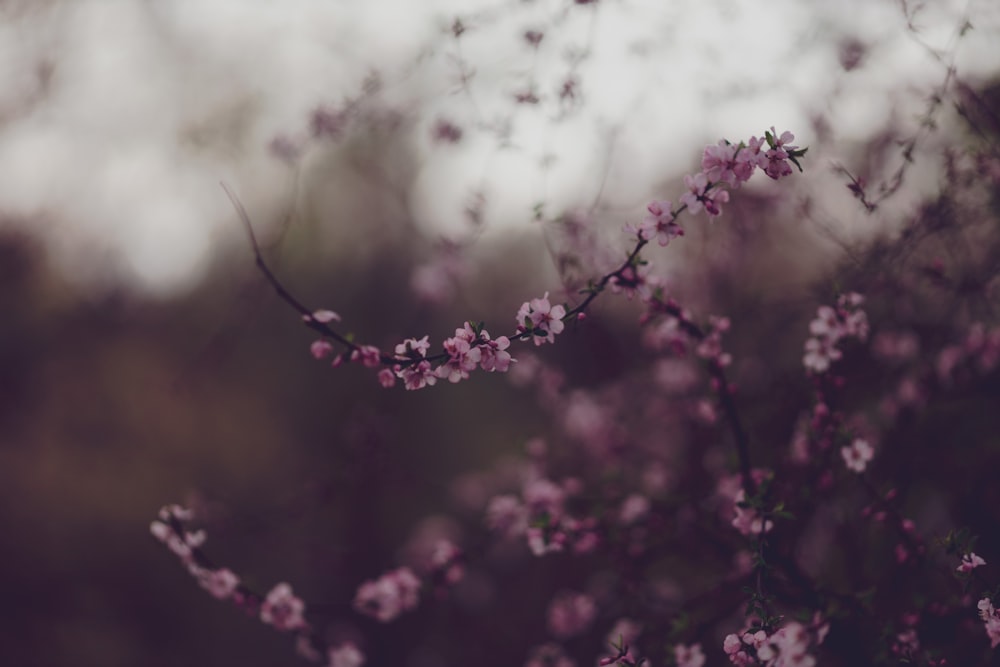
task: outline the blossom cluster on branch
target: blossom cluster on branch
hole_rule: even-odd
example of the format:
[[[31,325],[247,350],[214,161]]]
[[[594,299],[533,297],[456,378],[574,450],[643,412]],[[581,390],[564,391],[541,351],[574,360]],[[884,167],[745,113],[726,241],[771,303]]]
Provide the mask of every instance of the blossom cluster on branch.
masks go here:
[[[954,589],[946,601],[925,604],[909,601],[887,613],[877,643],[883,664],[946,665],[938,649],[927,647],[930,624],[944,617],[975,620],[973,600],[992,648],[1000,644],[999,589],[972,596],[971,585],[984,585],[987,560],[976,552],[975,538],[963,530],[938,540],[895,483],[882,475],[893,429],[906,427],[907,411],[919,408],[933,392],[945,392],[991,376],[1000,362],[1000,329],[974,323],[958,344],[944,345],[933,364],[918,365],[919,336],[907,331],[880,330],[869,344],[870,328],[879,326],[879,310],[857,291],[842,291],[798,331],[793,348],[798,420],[785,455],[754,440],[741,412],[740,359],[724,345],[735,334],[730,316],[695,316],[675,299],[641,254],[649,243],[668,246],[685,235],[682,214],[718,217],[733,195],[758,169],[776,181],[790,175],[804,154],[791,133],[772,129],[737,145],[725,140],[704,149],[700,172],[687,176],[677,206],[660,198],[649,203],[642,221],[624,226],[635,241],[617,268],[590,280],[575,303],[559,303],[547,293],[522,302],[509,333],[493,337],[482,322],[466,321],[437,348],[427,336],[407,338],[386,351],[341,332],[336,312],[305,308],[271,274],[255,245],[259,268],[319,339],[311,343],[311,354],[336,366],[351,362],[376,371],[380,385],[414,390],[468,379],[476,371],[508,373],[512,382],[531,389],[574,448],[572,465],[562,466],[543,438],[531,440],[514,475],[481,478],[469,506],[486,526],[482,545],[436,541],[421,567],[401,565],[361,584],[347,608],[369,622],[390,623],[428,601],[430,589],[442,600],[464,580],[469,558],[512,545],[540,563],[602,562],[614,572],[613,582],[561,587],[547,598],[543,623],[548,639],[527,651],[525,667],[576,667],[570,653],[588,653],[600,665],[668,665],[700,667],[727,659],[737,666],[814,667],[847,618],[874,614],[876,590],[848,590],[811,570],[801,553],[812,540],[829,546],[825,532],[842,531],[848,515],[899,580],[934,570]],[[606,291],[640,301],[644,344],[657,356],[652,376],[662,396],[639,383],[624,390],[568,389],[563,377],[527,348],[515,360],[511,348],[520,340],[540,349],[566,336],[570,324],[584,321],[593,302]],[[306,605],[283,583],[266,594],[251,593],[231,571],[213,567],[200,551],[205,534],[184,527],[191,517],[179,509],[165,510],[152,529],[212,595],[252,608],[263,622],[299,636],[299,654],[335,667],[354,667],[365,658],[355,643],[323,644],[305,619]],[[693,540],[725,561],[726,575],[717,585],[685,599],[655,572],[658,555],[687,548]],[[893,369],[899,382],[886,388],[877,416],[856,408],[850,399],[861,383],[844,372],[866,345],[873,359]],[[730,610],[743,604],[742,619],[720,614],[704,624],[722,632],[694,631],[685,610],[717,595]],[[697,461],[689,480],[672,467],[682,457]],[[840,563],[852,584],[866,577],[856,563]],[[599,652],[582,642],[595,634],[605,638]]]
[[[640,252],[653,239],[663,246],[685,233],[678,217],[686,210],[691,216],[703,211],[710,217],[721,216],[721,205],[729,201],[729,190],[738,189],[759,168],[775,181],[792,174],[791,163],[802,169],[798,161],[808,150],[790,144],[795,135],[786,131],[779,134],[773,127],[760,138],[753,136],[748,141],[735,144],[725,140],[704,149],[702,171],[683,178],[688,191],[679,197],[680,205],[673,209],[670,201],[658,200],[647,205],[648,213],[638,225],[626,224],[625,229],[636,237],[635,245],[619,268],[591,282],[584,292],[585,298],[574,306],[551,303],[548,293],[524,302],[515,316],[516,328],[512,333],[492,339],[482,323],[465,322],[452,337],[443,341],[441,352],[432,352],[428,336],[408,339],[396,345],[391,355],[374,346],[360,344],[336,331],[330,324],[342,319],[332,310],[305,311],[295,302],[306,324],[324,336],[311,344],[310,351],[317,360],[332,357],[333,367],[348,361],[372,368],[382,367],[377,376],[382,387],[392,387],[398,378],[406,389],[414,390],[432,386],[441,378],[457,384],[478,368],[488,372],[506,372],[515,361],[508,350],[512,341],[529,340],[536,346],[553,343],[569,322],[583,319],[591,302],[606,288],[632,296],[637,293],[647,302],[660,293],[657,278],[648,276]],[[346,349],[335,355],[336,344]]]

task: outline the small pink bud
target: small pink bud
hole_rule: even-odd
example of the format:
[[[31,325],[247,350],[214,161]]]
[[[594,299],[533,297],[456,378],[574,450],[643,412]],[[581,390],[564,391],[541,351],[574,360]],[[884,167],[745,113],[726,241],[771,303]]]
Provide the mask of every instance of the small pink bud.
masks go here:
[[[317,360],[322,359],[329,355],[332,352],[333,348],[332,344],[325,340],[320,339],[313,342],[310,347],[311,354]]]

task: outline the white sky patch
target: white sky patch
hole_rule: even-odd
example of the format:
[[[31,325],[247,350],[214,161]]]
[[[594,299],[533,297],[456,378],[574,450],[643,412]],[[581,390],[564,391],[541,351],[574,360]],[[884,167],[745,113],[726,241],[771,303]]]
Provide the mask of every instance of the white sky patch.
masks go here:
[[[0,4],[0,224],[21,224],[48,241],[56,264],[81,283],[121,282],[156,295],[195,286],[222,244],[242,233],[217,182],[227,180],[252,210],[274,210],[290,196],[290,171],[267,148],[278,134],[300,140],[307,133],[309,113],[320,105],[336,108],[376,69],[385,83],[379,99],[402,112],[417,133],[419,172],[406,187],[416,220],[430,233],[456,233],[464,227],[463,210],[477,189],[487,194],[487,220],[494,226],[530,224],[534,206],[544,200],[548,216],[585,204],[601,189],[606,205],[643,210],[646,198],[677,198],[656,187],[698,166],[702,146],[723,136],[737,141],[773,125],[796,132],[798,144],[808,145],[809,116],[827,113],[836,136],[851,146],[880,130],[903,107],[921,114],[927,93],[944,78],[945,67],[908,36],[898,1],[717,0],[713,1],[607,0],[581,7],[562,0],[487,2],[380,0],[361,3],[303,0],[282,3],[244,0],[179,0],[157,3],[132,0]],[[958,46],[956,65],[966,79],[1000,73],[1000,4],[992,0],[938,0],[916,16],[929,47],[949,50],[961,12],[968,7],[974,27]],[[448,118],[464,130],[461,143],[437,144],[428,137],[437,118]],[[846,73],[838,60],[844,40],[857,40],[868,52],[859,68]],[[570,72],[577,77],[579,110],[559,101],[559,91]],[[511,128],[509,149],[480,128],[506,124]],[[514,105],[511,97],[534,85],[540,105]],[[459,11],[468,30],[457,43],[447,30]],[[546,32],[536,52],[523,39],[528,28]],[[467,92],[459,86],[459,58],[471,69]]]

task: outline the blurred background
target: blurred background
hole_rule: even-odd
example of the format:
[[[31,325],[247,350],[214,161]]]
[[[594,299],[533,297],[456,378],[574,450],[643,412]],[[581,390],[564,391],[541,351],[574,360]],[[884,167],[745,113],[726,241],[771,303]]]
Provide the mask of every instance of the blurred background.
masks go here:
[[[457,501],[455,479],[523,452],[526,440],[551,428],[533,396],[496,375],[416,393],[380,389],[371,372],[351,366],[332,370],[309,356],[310,334],[256,271],[247,235],[219,182],[227,183],[247,208],[266,259],[287,288],[307,305],[335,309],[358,339],[387,348],[409,335],[439,341],[465,320],[484,320],[494,336],[510,332],[519,303],[550,289],[558,300],[619,261],[629,242],[621,227],[639,220],[649,199],[677,198],[682,175],[698,170],[703,146],[724,137],[737,143],[774,125],[809,148],[805,173],[776,185],[761,175],[733,197],[732,212],[714,223],[692,222],[689,237],[649,257],[702,312],[737,312],[749,295],[792,303],[811,299],[811,283],[857,243],[899,229],[942,187],[945,148],[995,138],[1000,79],[1000,7],[994,2],[659,2],[639,0],[500,2],[290,2],[91,0],[0,0],[0,505],[2,588],[8,600],[0,627],[0,663],[12,665],[298,665],[286,638],[208,598],[147,530],[159,507],[172,501],[199,508],[214,557],[262,589],[287,580],[309,600],[348,601],[359,583],[399,563],[399,551],[423,517],[444,512],[479,521]],[[632,306],[605,302],[592,324],[544,355],[579,386],[597,386],[641,364]],[[713,268],[739,278],[739,288],[687,283],[684,278]],[[887,200],[868,213],[847,186],[861,178]],[[445,664],[414,640],[409,665]],[[515,665],[523,649],[490,648]]]

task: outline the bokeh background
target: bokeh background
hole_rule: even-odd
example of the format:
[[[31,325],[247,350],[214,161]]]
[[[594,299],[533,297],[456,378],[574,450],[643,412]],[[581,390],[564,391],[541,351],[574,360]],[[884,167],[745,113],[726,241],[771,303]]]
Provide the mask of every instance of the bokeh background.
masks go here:
[[[285,638],[205,595],[147,530],[160,505],[177,501],[201,510],[213,555],[263,589],[286,580],[309,599],[344,604],[359,583],[396,564],[400,548],[427,514],[454,513],[474,524],[479,520],[456,501],[456,479],[521,452],[527,439],[550,428],[531,394],[494,375],[418,393],[382,390],[364,368],[330,369],[307,353],[311,337],[255,269],[245,230],[219,184],[226,181],[249,211],[264,254],[285,285],[305,303],[339,311],[349,332],[386,348],[406,336],[443,338],[465,319],[485,320],[494,335],[510,331],[519,303],[548,289],[559,295],[615,262],[629,240],[619,231],[653,198],[676,198],[682,175],[698,169],[702,146],[723,137],[738,141],[774,125],[810,147],[805,172],[784,184],[754,183],[735,196],[731,214],[651,257],[685,296],[750,320],[763,317],[760,301],[806,302],[815,281],[853,245],[902,226],[942,185],[942,148],[979,141],[963,114],[995,138],[1000,60],[1000,7],[994,2],[593,2],[270,2],[97,0],[2,0],[0,6],[0,577],[5,598],[0,645],[4,665],[298,665]],[[641,364],[631,307],[607,303],[590,326],[545,356],[580,386],[595,386]],[[483,582],[484,597],[540,610],[512,635],[539,627],[544,601],[531,605],[534,579]],[[852,176],[891,190],[884,204],[869,214],[846,187]],[[429,628],[414,624],[407,665],[443,665],[438,649],[419,645]],[[739,284],[685,285],[683,277],[717,263],[719,276],[739,274]],[[499,633],[484,653],[512,665],[524,655]],[[419,622],[446,629],[457,620],[441,613]]]

